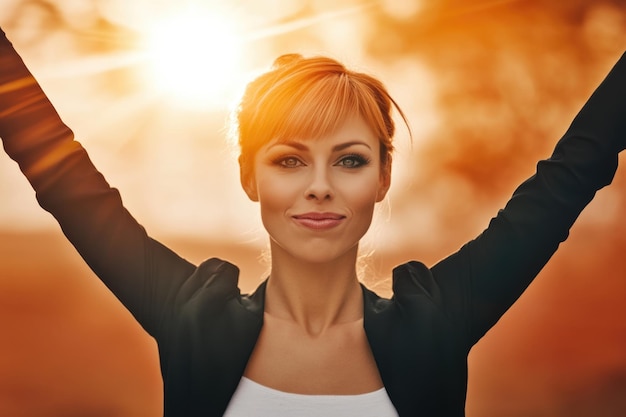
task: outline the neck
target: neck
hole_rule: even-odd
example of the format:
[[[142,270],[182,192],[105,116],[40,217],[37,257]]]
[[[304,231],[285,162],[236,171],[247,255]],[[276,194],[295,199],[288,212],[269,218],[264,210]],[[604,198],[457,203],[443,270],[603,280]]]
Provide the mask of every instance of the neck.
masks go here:
[[[356,267],[357,247],[339,258],[324,263],[310,262],[295,258],[286,253],[282,248],[272,247],[272,268],[266,294],[265,312],[275,317],[292,321],[312,336],[319,335],[332,326],[361,319],[363,315],[362,306],[362,290],[357,278]]]

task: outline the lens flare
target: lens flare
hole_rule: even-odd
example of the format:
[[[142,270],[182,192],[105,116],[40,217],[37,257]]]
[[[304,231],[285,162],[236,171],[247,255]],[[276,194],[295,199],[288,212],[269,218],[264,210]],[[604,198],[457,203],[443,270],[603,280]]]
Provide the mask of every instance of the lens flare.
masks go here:
[[[224,14],[193,11],[188,11],[152,25],[146,36],[146,45],[149,64],[149,70],[152,82],[159,91],[167,94],[173,99],[191,106],[216,105],[227,103],[230,95],[241,74],[241,53],[242,41],[236,29],[236,21]]]

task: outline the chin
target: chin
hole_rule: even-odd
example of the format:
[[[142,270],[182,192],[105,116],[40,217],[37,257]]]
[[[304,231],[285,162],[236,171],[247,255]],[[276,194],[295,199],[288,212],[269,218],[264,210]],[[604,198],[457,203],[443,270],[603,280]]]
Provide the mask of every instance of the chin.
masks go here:
[[[322,241],[315,244],[294,244],[281,246],[279,250],[285,255],[299,262],[318,265],[331,264],[338,261],[353,258],[355,262],[358,249],[358,245],[354,245],[342,247],[338,247],[333,245],[327,241]]]

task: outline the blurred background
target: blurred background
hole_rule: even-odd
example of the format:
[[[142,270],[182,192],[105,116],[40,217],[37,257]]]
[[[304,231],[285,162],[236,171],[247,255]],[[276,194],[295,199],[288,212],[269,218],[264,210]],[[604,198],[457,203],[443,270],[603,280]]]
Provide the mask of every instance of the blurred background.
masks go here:
[[[76,0],[0,0],[0,25],[111,184],[120,189],[126,205],[152,235],[194,262],[217,255],[241,266],[241,289],[251,292],[267,272],[261,256],[267,244],[256,208],[239,188],[236,146],[228,139],[228,115],[247,80],[270,65],[275,56],[289,52],[329,55],[381,78],[408,116],[413,136],[398,122],[393,187],[364,243],[363,280],[381,294],[388,295],[391,267],[412,258],[431,265],[477,235],[507,200],[517,184],[532,174],[537,160],[546,157],[575,114],[626,47],[626,1],[467,0],[262,0],[254,1]],[[162,414],[162,394],[156,345],[82,262],[49,215],[38,207],[32,190],[12,160],[0,154],[0,417],[155,416]],[[589,416],[626,416],[626,222],[618,216],[626,212],[626,169],[620,168],[612,186],[601,191],[579,219],[569,238],[519,301],[473,349],[469,358],[468,417]]]

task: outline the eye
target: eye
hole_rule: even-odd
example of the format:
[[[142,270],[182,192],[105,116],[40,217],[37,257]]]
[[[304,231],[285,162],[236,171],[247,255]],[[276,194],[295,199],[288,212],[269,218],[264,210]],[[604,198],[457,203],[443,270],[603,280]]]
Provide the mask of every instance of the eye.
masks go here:
[[[273,162],[283,168],[294,168],[305,165],[299,159],[295,157],[290,156],[288,157],[278,158],[278,159]]]
[[[337,164],[342,167],[349,168],[356,168],[367,165],[370,161],[369,159],[361,155],[355,154],[350,154],[352,155],[347,155],[341,158]]]

